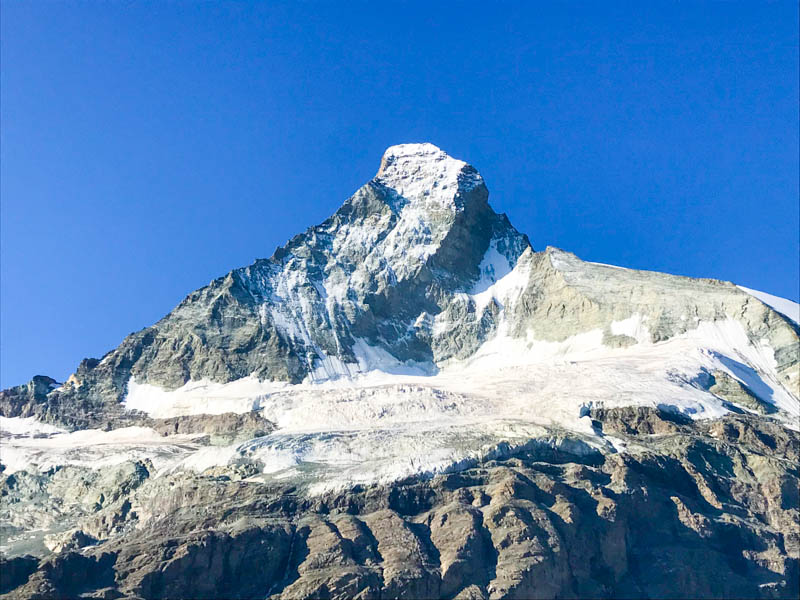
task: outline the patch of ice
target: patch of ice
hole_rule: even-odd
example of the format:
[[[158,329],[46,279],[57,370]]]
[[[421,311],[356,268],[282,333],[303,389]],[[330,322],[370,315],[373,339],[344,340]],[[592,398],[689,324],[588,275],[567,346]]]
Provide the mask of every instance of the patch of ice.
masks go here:
[[[624,320],[612,322],[610,326],[611,333],[614,335],[625,335],[630,337],[636,339],[638,343],[647,343],[651,339],[649,330],[645,324],[642,315],[638,314],[634,315]]]
[[[319,383],[327,381],[353,377],[360,372],[359,364],[345,362],[334,356],[330,356],[323,352],[318,352],[318,357],[314,362],[314,368],[306,377],[304,381],[307,383]]]
[[[608,264],[599,262],[585,261],[591,264],[615,269],[626,270],[631,270],[627,268],[615,265]]]
[[[800,400],[781,384],[776,371],[776,363],[773,350],[765,340],[755,344],[751,342],[743,326],[736,320],[728,319],[711,323],[702,321],[696,329],[683,334],[682,338],[696,340],[695,351],[701,355],[700,363],[707,370],[721,369],[738,379],[757,392],[760,398],[772,404],[791,417],[784,421],[787,426],[798,429],[798,417],[800,417]]]
[[[341,380],[351,380],[369,372],[376,372],[394,374],[428,375],[435,370],[434,365],[410,361],[400,361],[384,349],[376,346],[371,345],[361,338],[355,338],[352,349],[356,362],[345,362],[337,357],[328,355],[320,349],[316,349],[318,357],[314,362],[314,367],[304,380],[303,384],[314,384],[318,385]]]
[[[151,384],[139,383],[133,378],[129,379],[127,392],[123,404],[126,409],[142,411],[155,418],[164,418],[200,414],[246,413],[258,409],[263,398],[271,392],[285,388],[288,384],[277,382],[267,382],[251,376],[228,383],[217,383],[206,380],[192,381],[177,389],[170,391]]]
[[[234,459],[239,456],[238,451],[239,444],[224,446],[211,446],[203,447],[190,454],[178,462],[169,465],[163,468],[159,474],[166,472],[173,472],[181,470],[192,470],[199,473],[216,466],[226,466]]]
[[[499,252],[497,248],[497,240],[493,238],[479,266],[479,279],[474,285],[469,294],[474,295],[479,294],[510,273],[513,266],[505,255]]]
[[[354,355],[358,361],[360,372],[365,373],[372,371],[377,371],[383,373],[399,375],[416,375],[423,376],[430,375],[436,370],[432,364],[412,361],[400,361],[383,348],[371,345],[361,338],[357,338],[354,343],[353,348]]]
[[[502,309],[509,300],[516,300],[525,289],[528,284],[530,276],[530,263],[520,260],[512,267],[507,258],[499,252],[493,242],[490,246],[480,266],[481,276],[468,295],[475,302],[477,314],[481,314],[484,308],[494,299]]]
[[[65,430],[56,426],[40,422],[34,417],[8,417],[0,416],[0,434],[28,436],[33,436],[39,434],[47,435],[66,432]]]
[[[6,473],[33,469],[41,471],[60,465],[72,465],[98,469],[132,460],[150,460],[158,470],[183,458],[189,453],[197,451],[201,446],[194,443],[198,435],[180,435],[163,437],[150,428],[138,427],[129,427],[110,431],[84,430],[68,433],[58,433],[46,438],[34,437],[18,437],[4,438],[0,458]]]
[[[454,202],[461,178],[461,189],[468,190],[482,182],[482,178],[475,171],[465,172],[466,162],[452,158],[439,148],[429,143],[420,144],[402,144],[389,147],[384,154],[376,180],[393,189],[402,197],[411,201],[432,201],[444,206]]]

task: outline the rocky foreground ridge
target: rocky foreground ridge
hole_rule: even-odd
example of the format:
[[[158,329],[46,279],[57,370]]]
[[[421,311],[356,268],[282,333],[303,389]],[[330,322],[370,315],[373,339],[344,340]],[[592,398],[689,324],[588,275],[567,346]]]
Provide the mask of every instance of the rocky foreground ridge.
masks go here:
[[[694,279],[588,263],[554,247],[536,253],[527,238],[489,206],[486,184],[474,168],[425,143],[387,149],[378,173],[325,222],[292,239],[271,257],[235,271],[192,293],[161,321],[132,335],[101,359],[86,359],[64,384],[43,376],[0,393],[0,593],[16,598],[265,598],[796,597],[799,583],[800,331],[794,311],[725,281]]]
[[[751,416],[732,416],[695,426],[656,412],[614,410],[602,424],[638,447],[627,453],[578,452],[533,445],[501,459],[486,461],[459,472],[311,497],[298,494],[294,487],[251,482],[234,469],[196,475],[178,474],[152,479],[145,462],[127,466],[101,482],[68,466],[70,473],[34,475],[25,472],[4,479],[5,502],[31,502],[29,490],[83,485],[84,499],[64,494],[59,508],[84,512],[79,528],[60,537],[55,553],[44,558],[22,557],[2,559],[3,587],[11,597],[259,598],[338,597],[388,598],[721,597],[795,597],[798,578],[798,434]]]

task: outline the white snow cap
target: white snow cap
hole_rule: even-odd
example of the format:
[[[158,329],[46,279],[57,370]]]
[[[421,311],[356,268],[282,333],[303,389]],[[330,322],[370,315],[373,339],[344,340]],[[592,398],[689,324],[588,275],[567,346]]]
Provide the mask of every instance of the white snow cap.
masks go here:
[[[410,201],[421,201],[426,202],[437,201],[443,204],[452,203],[458,190],[469,191],[484,181],[475,169],[465,162],[451,157],[435,145],[428,143],[402,144],[389,147],[383,155],[380,168],[375,179],[382,184],[393,189],[400,195]]]

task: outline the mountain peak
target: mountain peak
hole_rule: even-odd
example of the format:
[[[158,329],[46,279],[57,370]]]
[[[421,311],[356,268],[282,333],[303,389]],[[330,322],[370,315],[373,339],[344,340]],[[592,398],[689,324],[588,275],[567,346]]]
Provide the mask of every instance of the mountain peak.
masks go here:
[[[390,146],[384,153],[381,160],[381,165],[377,177],[388,175],[401,164],[407,166],[412,164],[417,165],[421,165],[425,163],[432,163],[450,160],[461,165],[467,164],[462,161],[453,159],[445,152],[433,144],[425,142],[426,143],[409,143]]]
[[[484,184],[483,179],[475,168],[463,161],[453,158],[435,145],[428,143],[412,143],[392,146],[385,151],[375,181],[393,190],[407,201],[448,206],[455,204],[460,209],[462,204],[458,201],[459,192],[464,193]]]

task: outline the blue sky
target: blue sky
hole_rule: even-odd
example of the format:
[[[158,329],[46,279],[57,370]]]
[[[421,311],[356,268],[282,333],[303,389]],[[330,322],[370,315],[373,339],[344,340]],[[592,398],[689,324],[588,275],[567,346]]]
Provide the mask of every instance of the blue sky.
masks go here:
[[[127,334],[155,322],[191,291],[229,270],[267,256],[292,235],[323,220],[376,171],[384,148],[395,143],[429,141],[478,167],[488,183],[491,203],[531,238],[534,248],[556,245],[589,260],[686,275],[721,278],[792,299],[798,299],[798,10],[796,2],[706,3],[350,3],[2,2],[1,171],[0,386],[15,385],[39,373],[65,378],[84,356],[102,356]]]

